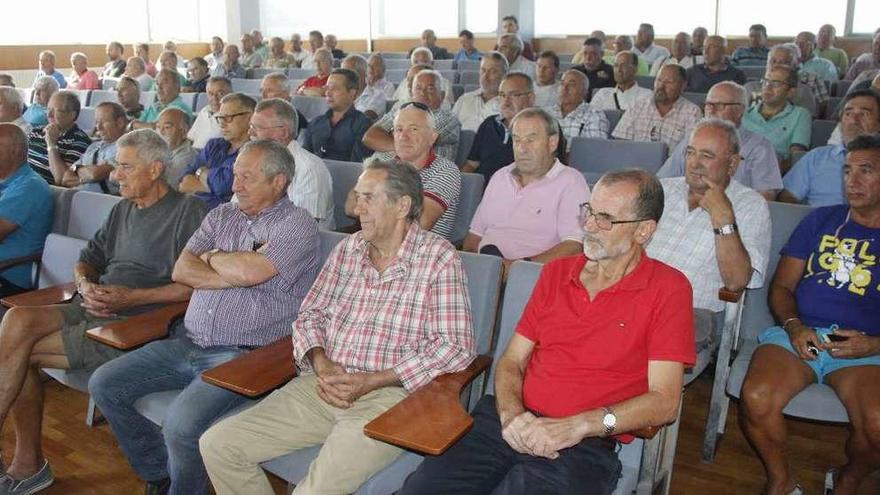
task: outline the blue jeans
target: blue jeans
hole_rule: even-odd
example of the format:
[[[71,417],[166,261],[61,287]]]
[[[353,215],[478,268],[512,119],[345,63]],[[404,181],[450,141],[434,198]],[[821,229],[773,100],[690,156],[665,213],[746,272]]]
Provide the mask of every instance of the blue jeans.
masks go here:
[[[492,494],[497,495],[606,495],[613,492],[621,472],[621,464],[610,443],[597,438],[584,439],[574,446],[560,451],[560,456],[554,460],[517,453],[501,437],[501,425],[496,409],[494,396],[487,395],[480,400],[473,411],[474,427],[460,440],[441,456],[427,456],[416,471],[411,474],[396,495],[439,495],[443,494],[472,495]]]
[[[111,361],[98,368],[90,379],[89,392],[114,432],[119,443],[133,469],[144,481],[155,481],[171,477],[171,494],[197,494],[208,493],[208,477],[199,452],[198,438],[217,420],[247,401],[246,397],[206,383],[200,378],[202,372],[237,357],[247,350],[237,347],[224,346],[201,348],[187,339],[183,324],[178,324],[172,338],[154,342]],[[140,398],[150,394],[170,390],[183,390],[169,405],[161,428],[136,411],[134,404]]]

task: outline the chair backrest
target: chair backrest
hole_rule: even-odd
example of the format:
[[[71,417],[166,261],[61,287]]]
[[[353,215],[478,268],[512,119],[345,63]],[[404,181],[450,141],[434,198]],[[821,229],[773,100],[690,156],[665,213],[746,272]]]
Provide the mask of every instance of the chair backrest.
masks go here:
[[[531,262],[515,261],[509,272],[501,306],[501,317],[494,345],[493,365],[490,371],[485,393],[490,394],[494,393],[494,383],[495,367],[505,350],[521,317],[526,304],[531,296],[534,286],[538,279],[543,265]]]
[[[463,72],[468,71],[478,72],[480,67],[480,60],[462,60],[457,62],[457,67],[456,67],[459,72]]]
[[[783,203],[772,201],[768,203],[772,227],[770,252],[763,287],[747,291],[742,317],[741,330],[741,338],[749,341],[755,340],[760,332],[774,324],[774,320],[769,309],[768,300],[769,286],[781,256],[779,252],[788,240],[794,229],[807,214],[813,209],[809,206]]]
[[[434,69],[441,71],[449,71],[454,69],[454,63],[453,59],[445,59],[443,60],[435,60],[433,63]]]
[[[260,88],[261,80],[252,79],[232,78],[231,83],[233,92],[252,93],[260,93]]]
[[[115,89],[118,81],[118,78],[110,78],[106,77],[102,79],[102,90],[111,90]]]
[[[461,130],[460,132],[457,152],[455,162],[460,167],[466,161],[474,140],[475,138],[475,131],[467,130]]]
[[[560,63],[559,72],[562,73],[577,66],[582,64],[576,64],[570,61],[564,61],[560,60]]]
[[[206,106],[207,106],[209,102],[206,93],[199,93],[196,98],[193,111],[197,113],[202,110]]]
[[[490,352],[500,294],[502,263],[499,257],[466,252],[459,252],[467,276],[473,326],[477,353],[486,354]]]
[[[761,79],[765,74],[767,68],[763,65],[758,66],[743,66],[737,67],[742,71],[743,71],[747,79],[754,80]]]
[[[319,249],[319,264],[323,266],[330,254],[337,244],[346,238],[350,234],[320,230],[319,233],[320,242]]]
[[[853,81],[843,80],[835,81],[831,86],[831,96],[836,97],[841,97],[845,96]]]
[[[90,240],[104,223],[112,208],[122,199],[121,197],[87,191],[78,191],[72,198],[67,232],[67,236],[84,240]]]
[[[451,83],[458,83],[459,73],[456,71],[451,69],[447,70],[438,70],[441,75]]]
[[[89,101],[89,97],[91,90],[87,90],[67,89],[66,91],[70,92],[76,95],[80,103],[81,108],[90,105]]]
[[[459,83],[463,85],[479,85],[479,71],[468,71],[461,71],[459,75]]]
[[[707,95],[707,93],[684,92],[680,95],[687,100],[697,105],[702,109],[704,108]]]
[[[409,60],[409,56],[408,52],[381,52],[380,55],[387,63],[387,59],[404,59]]]
[[[140,94],[139,103],[145,107],[151,106],[155,99],[156,95],[155,91],[141,91]]]
[[[461,173],[462,186],[455,218],[451,240],[453,244],[457,244],[463,241],[468,232],[470,223],[481,200],[484,188],[485,177],[481,174],[475,173]]]
[[[653,90],[655,82],[655,76],[650,76],[638,75],[634,78],[636,79],[636,84],[641,87]]]
[[[600,175],[609,171],[632,167],[638,167],[655,174],[664,163],[667,152],[666,144],[661,142],[644,142],[577,137],[572,139],[570,166],[584,172]]]
[[[51,232],[58,234],[66,234],[68,230],[68,225],[72,199],[77,191],[73,189],[54,186],[49,186],[54,198],[54,209],[53,222]]]
[[[825,118],[831,120],[839,120],[840,110],[844,100],[844,97],[830,97],[825,110]]]
[[[304,115],[309,121],[325,113],[329,108],[326,100],[322,97],[299,95],[295,95],[292,99],[292,105]]]
[[[825,120],[817,119],[812,122],[811,130],[810,145],[811,149],[826,145],[830,137],[838,123],[836,120]]]
[[[25,105],[30,105],[33,95],[33,88],[14,88],[20,95],[22,100]]]
[[[621,118],[623,111],[614,109],[610,109],[608,110],[604,110],[605,115],[609,122],[609,134],[613,131]]]
[[[363,170],[362,164],[354,162],[345,162],[325,159],[324,161],[331,175],[333,188],[334,212],[335,225],[337,229],[342,229],[354,225],[356,221],[345,214],[344,209],[345,201],[350,190],[354,188],[359,177]]]
[[[269,74],[279,72],[283,73],[286,72],[282,69],[262,68],[256,68],[250,70],[248,78],[253,79],[257,79],[262,80],[262,78]]]
[[[86,133],[91,135],[95,126],[95,118],[96,109],[92,107],[82,107],[76,120],[77,126]]]
[[[464,92],[464,86],[460,84],[453,84],[452,86],[453,94],[453,98],[456,102],[459,99]]]
[[[287,70],[288,78],[293,79],[306,79],[316,74],[316,70],[312,69],[300,68],[292,68]],[[295,87],[291,87],[292,91],[296,89]]]
[[[194,109],[195,107],[196,100],[200,93],[180,93],[181,100],[188,105],[190,109]]]
[[[107,102],[111,102],[118,103],[117,91],[113,90],[93,90],[91,94],[90,101],[90,107],[97,107],[100,103]]]
[[[43,288],[73,281],[73,271],[75,264],[79,261],[80,252],[87,244],[86,240],[78,239],[54,233],[50,233],[47,237],[40,266],[38,288]]]
[[[391,70],[406,70],[411,66],[409,58],[400,58],[386,59],[383,57],[385,64],[386,71]]]
[[[404,81],[406,77],[407,69],[386,69],[385,79],[390,82],[396,85]]]

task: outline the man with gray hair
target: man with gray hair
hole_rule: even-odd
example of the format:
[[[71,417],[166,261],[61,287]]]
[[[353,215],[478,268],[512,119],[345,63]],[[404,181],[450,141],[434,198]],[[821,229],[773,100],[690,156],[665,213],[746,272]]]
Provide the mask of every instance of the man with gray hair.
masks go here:
[[[607,139],[609,132],[609,122],[604,112],[593,108],[586,101],[586,97],[589,92],[589,80],[584,73],[575,69],[569,69],[564,73],[559,86],[559,103],[548,109],[548,112],[556,118],[560,125],[567,142],[566,152],[570,151],[572,140],[577,137]]]
[[[154,78],[147,74],[145,62],[139,57],[133,56],[128,58],[126,64],[126,68],[123,75],[133,78],[138,82],[141,91],[149,92],[154,90]]]
[[[263,59],[259,52],[255,48],[254,40],[252,35],[248,33],[243,33],[240,38],[241,48],[241,58],[240,63],[246,69],[259,68],[263,63]]]
[[[55,53],[50,50],[45,50],[40,52],[38,60],[39,69],[35,78],[35,84],[38,79],[44,76],[51,76],[58,84],[60,89],[66,88],[67,82],[63,75],[58,71],[56,69],[56,58]]]
[[[724,310],[724,303],[717,298],[718,290],[723,287],[734,291],[761,287],[765,281],[767,263],[769,256],[771,227],[767,202],[760,194],[732,179],[742,160],[739,134],[733,123],[719,118],[707,118],[699,122],[690,133],[687,143],[686,176],[661,179],[665,200],[664,214],[647,249],[648,255],[677,269],[687,276],[693,288],[693,307],[698,310],[696,343],[702,345],[713,340],[712,314]]]
[[[70,56],[70,61],[72,69],[69,79],[69,89],[88,90],[101,90],[102,86],[97,74],[88,68],[88,59],[84,53],[80,52],[75,52]]]
[[[653,25],[648,23],[641,23],[638,29],[636,39],[632,50],[650,66],[659,59],[662,59],[670,55],[669,50],[665,47],[654,43],[655,35]]]
[[[521,39],[517,34],[511,33],[505,33],[498,37],[498,51],[506,57],[509,65],[509,71],[514,71],[523,72],[529,75],[532,79],[536,79],[537,70],[537,66],[535,62],[528,59],[522,55],[523,47],[523,43]]]
[[[782,188],[782,180],[776,152],[772,143],[760,133],[751,131],[742,125],[743,119],[748,106],[749,95],[741,85],[731,81],[724,81],[713,86],[707,96],[705,106],[705,117],[716,117],[730,122],[737,128],[740,140],[740,152],[741,160],[732,178],[745,186],[757,191],[768,200],[774,200],[777,194]],[[681,177],[686,175],[687,141],[683,140],[670,154],[663,166],[657,173],[658,178]]]
[[[208,478],[198,450],[198,438],[215,421],[248,400],[245,396],[203,382],[200,373],[285,336],[298,314],[298,310],[317,273],[319,247],[318,228],[308,212],[294,205],[285,194],[295,172],[294,159],[284,146],[270,140],[258,140],[244,145],[236,160],[234,192],[239,200],[213,209],[185,245],[173,269],[173,281],[194,287],[185,318],[171,329],[172,338],[155,341],[98,368],[89,383],[89,391],[114,432],[121,447],[133,469],[148,485],[148,490],[169,485],[171,494],[208,494]],[[135,409],[137,400],[150,393],[181,389],[181,393],[171,404],[160,429]]]
[[[360,55],[353,54],[345,57],[341,64],[341,68],[348,69],[356,72],[359,77],[359,89],[357,97],[354,103],[355,108],[363,113],[373,121],[385,113],[386,103],[385,93],[374,88],[367,92],[366,78],[368,67],[367,60]]]
[[[819,57],[814,51],[817,43],[816,36],[812,32],[806,31],[802,31],[796,37],[794,42],[798,46],[800,53],[800,70],[812,73],[824,83],[830,85],[839,79],[838,72],[834,63],[824,58]]]
[[[814,74],[800,70],[800,50],[795,43],[786,43],[772,47],[767,58],[767,67],[768,71],[780,66],[798,71],[798,85],[794,94],[791,98],[791,102],[795,105],[803,107],[810,111],[814,118],[820,115],[830,98],[828,88]],[[761,81],[753,81],[744,85],[751,94],[759,94],[761,90]]]
[[[221,137],[222,133],[219,122],[213,117],[220,110],[221,102],[224,97],[232,92],[232,86],[231,82],[228,78],[220,76],[210,78],[206,87],[206,94],[208,102],[197,114],[191,126],[187,136],[193,143],[193,146],[198,149],[203,149],[210,139]]]
[[[52,95],[48,105],[48,124],[40,127],[34,127],[28,137],[28,161],[31,167],[47,181],[51,184],[61,184],[64,175],[68,170],[71,164],[78,160],[91,143],[91,139],[76,123],[80,110],[80,102],[77,96],[69,91],[61,91]]]
[[[0,86],[0,123],[11,123],[16,125],[24,132],[26,136],[30,133],[32,127],[23,117],[22,113],[24,104],[20,94],[15,88],[11,87]]]
[[[492,51],[485,54],[480,62],[480,87],[475,90],[462,94],[456,102],[452,110],[460,122],[462,130],[476,131],[485,119],[492,115],[498,114],[500,110],[500,102],[498,94],[501,81],[508,71],[508,61],[500,52]]]
[[[290,41],[291,45],[291,50],[289,54],[296,62],[298,66],[301,66],[302,62],[308,57],[310,52],[303,49],[303,43],[301,35],[299,33],[295,33],[291,35]]]
[[[380,54],[374,53],[368,58],[367,86],[366,91],[380,91],[385,94],[386,100],[390,100],[394,98],[395,90],[394,84],[385,79],[386,68],[384,60]]]
[[[335,230],[333,191],[332,179],[326,165],[322,159],[304,149],[297,140],[298,113],[287,100],[276,98],[261,100],[257,105],[250,122],[249,133],[251,139],[263,140],[268,139],[287,147],[296,162],[296,169],[288,189],[288,196],[294,204],[308,211],[322,229],[330,231]],[[238,201],[234,195],[232,201]]]
[[[168,147],[159,135],[151,130],[138,130],[125,135],[118,142],[117,157],[118,166],[114,172],[123,200],[115,205],[101,228],[82,251],[74,270],[77,296],[69,303],[47,306],[21,306],[9,309],[0,324],[0,418],[0,428],[12,412],[16,439],[16,455],[6,471],[7,476],[2,482],[3,493],[34,493],[52,484],[53,476],[47,460],[42,457],[40,445],[42,417],[33,413],[42,410],[43,394],[40,368],[47,367],[75,370],[92,369],[124,353],[86,337],[86,330],[154,309],[156,305],[189,300],[191,287],[171,281],[174,264],[187,241],[205,216],[205,205],[199,200],[172,190],[161,178],[168,159]]]
[[[48,112],[47,107],[51,97],[59,91],[59,86],[56,80],[50,76],[44,76],[37,79],[34,83],[33,101],[23,113],[23,117],[32,127],[44,126],[48,124]]]
[[[156,123],[156,131],[161,135],[168,145],[170,150],[170,160],[164,171],[163,177],[170,186],[176,189],[186,167],[195,160],[197,153],[193,148],[192,141],[186,137],[189,129],[188,118],[182,110],[171,106],[162,111]]]
[[[418,226],[424,198],[417,170],[403,162],[369,160],[355,187],[357,210],[363,229],[336,245],[301,306],[298,319],[293,323],[293,358],[300,373],[286,385],[251,408],[215,424],[200,439],[200,450],[217,495],[273,493],[259,462],[323,442],[320,452],[294,493],[354,493],[363,482],[396,459],[403,451],[398,447],[366,437],[363,430],[365,424],[441,374],[463,370],[475,357],[468,293],[461,259],[449,241]]]
[[[414,76],[412,86],[413,92],[412,104],[421,105],[432,112],[436,124],[435,128],[439,136],[434,144],[437,155],[454,162],[457,155],[461,124],[453,112],[441,108],[444,97],[441,81],[442,77],[439,73],[433,70],[422,70]],[[378,152],[393,151],[395,146],[393,129],[396,112],[389,112],[369,128],[363,137],[363,143],[369,148]]]
[[[417,47],[412,52],[410,56],[410,71],[415,67],[425,65],[429,68],[433,68],[434,58],[432,52],[428,49],[424,47]],[[406,82],[412,82],[409,76],[413,74],[410,72],[407,78],[403,83],[399,84],[391,99],[397,100],[398,105],[411,100],[412,96],[411,91],[411,85]],[[441,88],[445,95],[443,103],[443,108],[447,110],[451,109],[454,103],[453,87],[451,82],[441,75],[442,83]]]
[[[126,131],[127,122],[125,112],[122,106],[114,102],[104,101],[95,108],[95,132],[97,139],[91,143],[78,160],[71,164],[69,168],[64,174],[61,182],[63,186],[117,195],[119,192],[118,183],[110,179],[110,175],[117,165],[116,158],[118,141]]]

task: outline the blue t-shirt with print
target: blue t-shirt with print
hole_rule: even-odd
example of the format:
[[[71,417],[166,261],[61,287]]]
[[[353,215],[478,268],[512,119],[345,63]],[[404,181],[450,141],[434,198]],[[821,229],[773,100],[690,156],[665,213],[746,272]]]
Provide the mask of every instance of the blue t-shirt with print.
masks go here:
[[[847,205],[836,205],[817,209],[807,215],[794,231],[780,254],[807,261],[805,270],[795,292],[799,314],[805,324],[815,327],[826,327],[837,323],[841,328],[858,330],[876,336],[880,335],[880,269],[877,264],[880,253],[880,228],[867,228],[847,218],[849,209]]]

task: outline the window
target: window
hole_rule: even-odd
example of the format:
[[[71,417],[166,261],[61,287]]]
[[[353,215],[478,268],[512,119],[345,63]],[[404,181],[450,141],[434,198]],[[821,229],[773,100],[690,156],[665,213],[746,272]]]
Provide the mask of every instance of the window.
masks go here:
[[[721,0],[719,15],[719,33],[724,36],[747,36],[749,26],[758,23],[766,26],[769,37],[793,37],[802,31],[817,32],[820,26],[827,23],[834,25],[838,33],[844,33],[847,0],[824,0],[821,5],[806,4],[797,0]]]
[[[715,18],[715,2],[706,1],[688,2],[686,7],[671,9],[669,2],[660,2],[653,0],[631,0],[626,3],[626,14],[617,8],[605,8],[596,2],[572,2],[568,0],[542,0],[535,3],[535,36],[546,36],[573,34],[586,35],[597,29],[602,29],[607,35],[626,33],[635,35],[641,22],[650,22],[654,27],[656,36],[671,36],[680,31],[691,33],[696,26],[703,26],[712,31]]]
[[[495,34],[498,27],[498,1],[474,0],[467,0],[465,8],[465,28],[477,34],[484,33],[490,33]]]
[[[855,4],[853,24],[853,34],[867,34],[872,35],[876,29],[880,28],[880,3],[876,0],[856,0]],[[839,28],[838,33],[843,32]]]
[[[382,0],[375,2],[378,26],[374,33],[380,36],[405,37],[419,37],[424,29],[433,29],[437,37],[457,37],[459,31],[458,24],[459,0],[434,0],[428,4],[407,0]],[[426,12],[426,8],[430,8],[431,12]]]
[[[292,33],[299,33],[306,42],[309,31],[318,30],[325,34],[331,33],[342,39],[362,39],[368,36],[370,19],[369,2],[362,0],[334,0],[328,3],[318,4],[313,8],[297,8],[305,3],[285,0],[261,0],[259,5],[262,30],[265,37],[277,36],[288,41]]]

